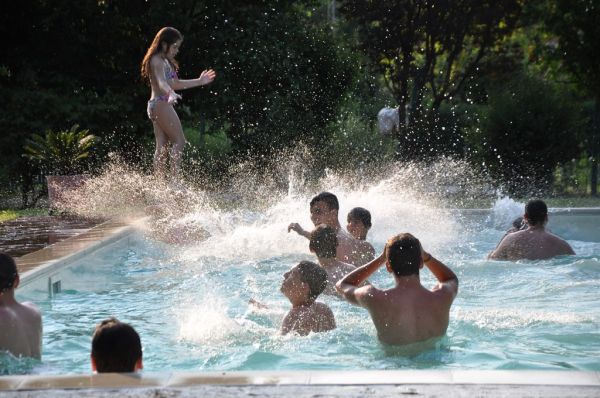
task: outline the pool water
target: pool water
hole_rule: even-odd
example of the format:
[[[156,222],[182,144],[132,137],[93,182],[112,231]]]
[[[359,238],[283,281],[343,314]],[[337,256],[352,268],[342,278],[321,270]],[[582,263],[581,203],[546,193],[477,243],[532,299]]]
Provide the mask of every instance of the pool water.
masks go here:
[[[294,220],[309,227],[306,198],[289,199],[263,211],[206,211],[187,216],[201,221],[213,235],[205,242],[179,247],[155,241],[141,231],[97,252],[60,272],[62,291],[49,297],[46,287],[29,286],[18,291],[18,299],[35,301],[44,314],[43,361],[12,361],[8,373],[40,373],[45,374],[90,373],[89,352],[94,324],[111,315],[133,325],[141,335],[146,372],[173,371],[419,369],[557,369],[600,370],[600,307],[598,303],[600,283],[600,230],[600,215],[587,215],[581,220],[569,216],[551,217],[550,230],[561,231],[578,254],[545,261],[496,262],[485,260],[523,204],[501,204],[486,212],[460,212],[410,204],[368,202],[368,198],[347,196],[340,214],[365,201],[373,214],[373,229],[368,237],[379,252],[388,237],[407,230],[421,239],[425,248],[452,268],[460,279],[459,293],[452,307],[447,335],[432,346],[418,353],[393,350],[380,344],[367,311],[331,296],[319,297],[333,309],[337,324],[335,331],[303,336],[277,334],[282,319],[291,305],[279,291],[284,272],[303,259],[313,260],[307,240],[285,229]],[[393,285],[393,278],[382,268],[369,279],[380,288]],[[421,275],[424,286],[434,286],[435,280],[426,269]],[[247,303],[252,298],[268,306],[262,310]]]

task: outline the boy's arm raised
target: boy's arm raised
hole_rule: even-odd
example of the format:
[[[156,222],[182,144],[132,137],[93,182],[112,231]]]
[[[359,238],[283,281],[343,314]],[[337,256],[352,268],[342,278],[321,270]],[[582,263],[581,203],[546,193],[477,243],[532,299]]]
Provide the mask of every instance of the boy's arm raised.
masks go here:
[[[353,304],[365,306],[365,298],[369,296],[374,287],[369,285],[358,287],[384,263],[386,258],[384,250],[381,255],[370,262],[349,273],[336,283],[336,289],[346,300]]]
[[[451,269],[441,262],[435,258],[430,254],[423,251],[422,254],[423,262],[434,275],[439,282],[439,288],[433,290],[446,289],[451,293],[452,293],[452,297],[455,297],[458,291],[458,279],[455,273]]]

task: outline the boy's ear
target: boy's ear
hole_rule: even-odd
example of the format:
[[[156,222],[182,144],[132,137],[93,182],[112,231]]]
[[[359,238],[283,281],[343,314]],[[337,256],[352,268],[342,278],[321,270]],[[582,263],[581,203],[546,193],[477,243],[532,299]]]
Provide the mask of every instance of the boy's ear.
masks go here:
[[[136,362],[135,366],[134,371],[142,370],[143,368],[143,360],[141,356]]]
[[[97,372],[97,367],[95,359],[92,355],[90,356],[91,362],[91,367],[93,372]]]
[[[386,268],[389,273],[393,273],[393,271],[390,264],[388,260],[385,261]]]
[[[20,281],[20,276],[17,274],[15,279],[13,283],[13,287],[12,287],[13,289],[17,289],[18,285],[19,287]]]

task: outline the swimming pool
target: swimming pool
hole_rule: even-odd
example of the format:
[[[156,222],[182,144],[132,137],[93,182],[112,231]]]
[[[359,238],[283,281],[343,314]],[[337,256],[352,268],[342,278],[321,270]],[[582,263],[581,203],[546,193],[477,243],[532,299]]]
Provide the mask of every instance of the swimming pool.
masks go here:
[[[67,267],[56,276],[55,294],[49,295],[47,280],[18,290],[18,299],[35,301],[44,313],[43,361],[11,364],[14,371],[45,374],[88,373],[91,336],[95,323],[111,315],[131,324],[140,332],[144,349],[145,372],[189,370],[206,371],[267,370],[452,369],[559,369],[600,370],[600,309],[597,304],[600,275],[600,213],[555,213],[548,227],[568,240],[578,255],[537,262],[492,262],[485,260],[521,204],[500,204],[490,211],[454,211],[414,205],[388,204],[384,213],[374,212],[371,240],[379,251],[388,237],[400,231],[412,231],[435,256],[445,261],[460,278],[460,292],[453,306],[447,335],[435,346],[416,355],[393,351],[379,344],[367,311],[327,295],[320,298],[333,308],[338,327],[335,331],[302,337],[277,335],[281,319],[291,306],[279,291],[283,273],[300,260],[312,258],[302,237],[284,232],[289,221],[297,221],[309,226],[305,200],[279,204],[259,213],[246,210],[214,214],[214,210],[188,216],[202,220],[214,236],[194,246],[174,247],[149,239],[141,232],[129,236]],[[392,278],[381,269],[370,280],[378,286],[390,286]],[[435,284],[432,275],[426,270],[421,276],[426,287]],[[260,310],[247,304],[251,297],[269,306]],[[371,209],[383,208],[382,203],[367,203]],[[348,209],[354,206],[353,197],[346,197]]]

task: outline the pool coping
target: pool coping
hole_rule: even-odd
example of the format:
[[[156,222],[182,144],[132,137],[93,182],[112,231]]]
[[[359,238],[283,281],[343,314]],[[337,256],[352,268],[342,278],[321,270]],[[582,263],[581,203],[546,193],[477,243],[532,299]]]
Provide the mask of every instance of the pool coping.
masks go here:
[[[52,273],[65,266],[89,254],[94,251],[118,240],[133,232],[134,228],[131,220],[109,220],[93,227],[87,231],[58,242],[37,251],[15,258],[20,277],[20,289],[37,279]]]
[[[115,373],[80,375],[42,375],[0,376],[0,391],[42,390],[51,389],[141,388],[159,387],[166,388],[206,385],[233,386],[293,385],[320,386],[336,385],[343,386],[370,385],[465,385],[540,386],[583,386],[600,388],[600,372],[589,371],[527,370],[362,370],[360,371],[243,371],[221,372],[179,372],[147,373]]]

